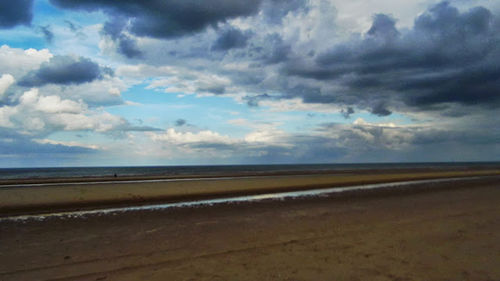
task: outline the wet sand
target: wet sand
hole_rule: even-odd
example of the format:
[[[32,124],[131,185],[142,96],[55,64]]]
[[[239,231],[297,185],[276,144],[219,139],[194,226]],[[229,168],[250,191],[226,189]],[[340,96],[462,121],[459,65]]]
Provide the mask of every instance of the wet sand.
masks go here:
[[[106,180],[97,182],[93,179],[80,179],[80,182],[57,183],[49,183],[50,179],[41,180],[37,183],[22,181],[0,186],[0,217],[15,214],[47,212],[69,210],[145,204],[151,204],[155,202],[177,202],[181,201],[265,193],[335,187],[364,184],[394,182],[399,181],[492,175],[500,175],[500,169],[481,169],[477,170],[446,170],[438,171],[434,170],[404,171],[363,171],[328,174],[276,175],[232,177],[167,179],[135,178],[124,181],[111,182]]]
[[[366,193],[344,197],[325,197],[164,210],[120,213],[112,215],[66,218],[53,218],[42,221],[0,221],[0,280],[281,280],[500,280],[500,180],[498,176],[467,181],[440,183],[430,188],[423,186],[404,191],[398,190]]]

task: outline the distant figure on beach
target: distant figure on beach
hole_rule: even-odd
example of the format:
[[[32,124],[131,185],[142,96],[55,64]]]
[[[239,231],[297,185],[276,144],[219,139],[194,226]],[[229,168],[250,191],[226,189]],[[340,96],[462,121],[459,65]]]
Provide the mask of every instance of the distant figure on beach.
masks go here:
[[[115,179],[117,176],[116,172],[114,175]]]

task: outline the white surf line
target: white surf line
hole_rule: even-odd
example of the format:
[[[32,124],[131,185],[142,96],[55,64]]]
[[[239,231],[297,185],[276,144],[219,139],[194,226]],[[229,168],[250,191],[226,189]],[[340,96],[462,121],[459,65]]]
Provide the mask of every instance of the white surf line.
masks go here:
[[[250,195],[192,201],[158,204],[148,205],[132,206],[90,210],[70,211],[38,214],[22,215],[0,218],[0,222],[7,221],[40,220],[44,220],[48,218],[58,217],[67,218],[84,217],[88,215],[102,215],[145,210],[157,210],[173,208],[180,208],[204,206],[211,206],[221,204],[244,202],[252,202],[266,200],[279,200],[326,195],[351,191],[368,190],[393,187],[408,187],[414,185],[436,183],[478,179],[483,178],[480,176],[474,177],[461,177],[437,179],[420,180],[385,183],[360,185],[341,187],[336,187],[306,190],[271,193],[255,195]]]

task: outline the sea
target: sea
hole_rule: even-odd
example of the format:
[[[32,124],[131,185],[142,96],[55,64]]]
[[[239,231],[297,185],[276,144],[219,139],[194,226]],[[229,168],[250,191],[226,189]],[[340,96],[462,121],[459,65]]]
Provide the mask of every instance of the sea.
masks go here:
[[[117,177],[126,176],[166,176],[164,177],[195,175],[204,176],[242,174],[281,173],[288,173],[299,172],[303,173],[320,171],[321,172],[327,172],[374,169],[386,169],[390,170],[397,169],[453,169],[486,168],[500,168],[500,162],[454,162],[452,163],[364,163],[342,164],[292,164],[270,165],[224,165],[202,166],[132,166],[126,167],[122,166],[118,167],[67,167],[35,168],[0,168],[0,180],[15,179],[70,178],[105,177],[117,175]]]

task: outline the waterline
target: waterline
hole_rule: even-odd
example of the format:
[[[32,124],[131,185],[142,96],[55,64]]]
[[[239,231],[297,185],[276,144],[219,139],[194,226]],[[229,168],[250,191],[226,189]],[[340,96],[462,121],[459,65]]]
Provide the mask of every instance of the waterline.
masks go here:
[[[415,185],[439,183],[466,180],[471,180],[483,178],[484,177],[463,177],[436,179],[405,181],[386,183],[370,184],[340,187],[336,187],[294,191],[272,193],[253,195],[248,195],[231,197],[189,201],[181,202],[147,205],[120,207],[100,209],[72,211],[68,211],[49,213],[22,215],[0,218],[0,222],[7,221],[40,220],[44,220],[50,218],[70,218],[83,217],[91,215],[105,215],[137,211],[150,211],[177,208],[183,208],[209,206],[224,204],[231,204],[243,202],[255,202],[267,200],[280,200],[320,196],[326,196],[331,194],[357,191],[399,187],[400,188],[407,188]]]

